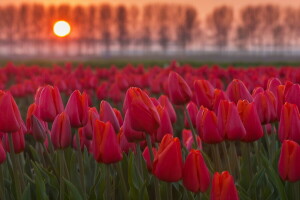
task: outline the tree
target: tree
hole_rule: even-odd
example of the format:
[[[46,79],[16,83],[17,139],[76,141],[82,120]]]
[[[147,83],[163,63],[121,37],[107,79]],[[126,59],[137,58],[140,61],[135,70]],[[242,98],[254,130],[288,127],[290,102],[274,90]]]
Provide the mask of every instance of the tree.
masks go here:
[[[145,5],[143,8],[142,22],[141,22],[142,24],[141,42],[144,49],[145,50],[149,50],[151,46],[153,38],[153,29],[154,31],[152,20],[153,22],[154,14],[153,9],[154,9],[153,5]]]
[[[163,51],[166,51],[168,47],[170,40],[169,19],[169,10],[167,4],[162,4],[164,5],[157,6],[156,16],[157,16],[156,20],[158,27],[158,42],[161,47]]]
[[[41,4],[34,4],[32,7],[31,25],[32,26],[31,33],[33,44],[37,50],[37,52],[41,52],[41,45],[44,38],[45,32],[45,28],[44,24],[45,20],[45,10],[43,5]]]
[[[87,35],[87,39],[88,49],[92,51],[90,52],[93,54],[95,54],[96,47],[95,43],[96,39],[96,16],[97,10],[95,6],[94,5],[90,5],[88,8],[87,17],[87,27],[86,31]]]
[[[211,30],[213,34],[216,46],[221,50],[228,45],[229,35],[231,28],[233,20],[233,11],[231,7],[226,6],[222,6],[214,9],[211,15],[210,14],[207,20],[208,26]]]
[[[84,54],[84,47],[86,43],[86,37],[88,33],[86,27],[86,22],[87,22],[86,18],[86,14],[85,9],[83,6],[79,5],[74,8],[73,7],[72,16],[72,23],[74,23],[73,40],[75,40],[77,44],[77,54],[80,55]]]
[[[112,20],[112,9],[110,5],[111,4],[102,4],[100,7],[99,21],[100,25],[100,32],[102,40],[103,46],[104,44],[106,54],[109,54],[112,41],[112,32],[111,28]]]
[[[121,5],[116,8],[116,20],[115,18],[116,23],[117,39],[121,50],[122,52],[127,45],[128,47],[129,42],[128,29],[127,24],[128,26],[128,19],[127,8],[123,5]]]
[[[197,34],[199,26],[197,10],[193,7],[187,7],[179,9],[180,16],[180,20],[177,23],[177,41],[181,49],[185,50],[187,45],[194,39],[195,34]]]
[[[243,40],[247,40],[249,46],[252,47],[255,45],[255,40],[257,37],[259,27],[260,28],[262,20],[262,10],[260,6],[247,6],[241,10],[240,13],[241,24],[238,31],[238,35],[240,36],[244,35],[247,38],[243,38]]]

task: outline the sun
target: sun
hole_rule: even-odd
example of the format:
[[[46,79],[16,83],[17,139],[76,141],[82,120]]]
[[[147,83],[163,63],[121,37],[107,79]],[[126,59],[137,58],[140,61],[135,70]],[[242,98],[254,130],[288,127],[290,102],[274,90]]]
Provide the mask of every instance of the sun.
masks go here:
[[[65,37],[70,34],[71,30],[71,26],[70,25],[67,21],[61,20],[59,21],[58,21],[54,24],[53,29],[54,34],[59,37]]]

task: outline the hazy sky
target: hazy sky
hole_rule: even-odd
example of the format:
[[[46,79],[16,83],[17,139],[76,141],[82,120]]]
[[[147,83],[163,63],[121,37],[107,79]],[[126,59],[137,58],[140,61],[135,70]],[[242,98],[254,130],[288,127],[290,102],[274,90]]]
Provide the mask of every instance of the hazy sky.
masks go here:
[[[124,0],[115,0],[111,1],[105,0],[0,0],[0,5],[11,3],[14,2],[12,3],[18,4],[24,2],[36,2],[48,4],[56,4],[69,3],[74,5],[75,4],[95,4],[104,2],[115,3],[123,3],[141,5],[148,3],[160,2],[173,3],[189,4],[194,5],[198,7],[200,15],[205,15],[212,10],[213,7],[226,4],[226,5],[230,5],[236,9],[240,9],[239,8],[249,4],[258,4],[263,2],[264,4],[269,3],[271,3],[286,6],[291,6],[296,7],[294,6],[300,7],[300,0]]]

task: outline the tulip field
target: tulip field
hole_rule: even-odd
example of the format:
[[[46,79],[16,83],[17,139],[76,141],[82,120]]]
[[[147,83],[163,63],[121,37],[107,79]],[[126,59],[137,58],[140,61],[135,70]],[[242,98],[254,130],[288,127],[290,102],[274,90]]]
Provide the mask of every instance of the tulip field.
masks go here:
[[[166,200],[176,199],[245,200],[300,200],[300,84],[300,68],[285,66],[256,66],[245,68],[206,66],[198,67],[171,62],[167,67],[156,66],[148,67],[127,65],[122,67],[96,68],[81,65],[75,66],[68,64],[49,68],[36,65],[28,66],[9,63],[0,68],[0,199],[29,200],[33,199],[44,200],[50,199],[91,200],[101,199],[110,200],[119,199]]]

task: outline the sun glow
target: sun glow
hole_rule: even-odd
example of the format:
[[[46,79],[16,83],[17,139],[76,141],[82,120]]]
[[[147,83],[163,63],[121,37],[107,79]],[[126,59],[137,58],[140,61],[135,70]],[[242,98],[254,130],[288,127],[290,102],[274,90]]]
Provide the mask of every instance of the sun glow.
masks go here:
[[[71,30],[71,27],[69,23],[65,21],[61,20],[62,21],[58,21],[54,24],[53,29],[54,34],[59,37],[65,37],[70,34]]]

